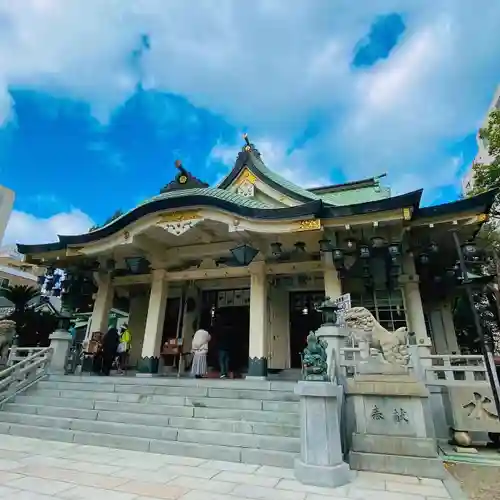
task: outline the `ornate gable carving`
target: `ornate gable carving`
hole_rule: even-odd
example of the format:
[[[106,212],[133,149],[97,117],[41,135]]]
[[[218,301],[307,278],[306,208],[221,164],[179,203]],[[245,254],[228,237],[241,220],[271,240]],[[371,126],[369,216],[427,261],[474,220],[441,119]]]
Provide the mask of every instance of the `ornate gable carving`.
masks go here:
[[[175,212],[163,215],[157,225],[175,236],[179,236],[185,233],[203,220],[197,211],[188,211],[186,212]]]
[[[175,177],[173,181],[172,181],[166,185],[160,190],[160,195],[171,191],[188,189],[199,188],[206,188],[210,185],[199,180],[186,170],[184,168],[180,160],[176,160],[175,165],[179,171]]]

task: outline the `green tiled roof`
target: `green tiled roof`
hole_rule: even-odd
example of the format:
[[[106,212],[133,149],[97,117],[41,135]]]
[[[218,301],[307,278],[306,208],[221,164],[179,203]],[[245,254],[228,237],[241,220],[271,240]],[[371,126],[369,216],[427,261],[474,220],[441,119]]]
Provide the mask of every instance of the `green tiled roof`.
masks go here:
[[[379,186],[374,187],[355,188],[351,189],[319,195],[326,203],[334,205],[344,206],[380,200],[389,198],[391,195],[390,188]]]
[[[311,200],[317,200],[321,199],[319,196],[289,181],[283,177],[269,169],[263,162],[263,161],[250,151],[250,155],[253,161],[253,165],[261,172],[263,176],[268,178],[280,185],[284,188],[301,196],[307,198]]]
[[[172,198],[178,198],[188,196],[208,196],[216,198],[243,206],[251,208],[270,209],[275,207],[268,205],[249,197],[245,197],[235,193],[221,189],[215,188],[196,188],[191,189],[172,191],[155,196],[143,202],[141,205],[158,200]]]

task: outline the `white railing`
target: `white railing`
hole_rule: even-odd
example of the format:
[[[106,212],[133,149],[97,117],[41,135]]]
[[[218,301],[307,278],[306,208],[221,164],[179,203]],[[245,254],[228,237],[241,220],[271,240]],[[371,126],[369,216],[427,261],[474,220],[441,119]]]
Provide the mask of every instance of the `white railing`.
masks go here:
[[[353,377],[357,372],[357,367],[361,360],[361,347],[345,347],[340,349],[340,373],[345,377],[349,378]]]
[[[50,363],[52,355],[52,350],[50,347],[42,348],[22,348],[12,347],[9,359],[9,366],[0,372],[0,405],[18,393],[26,389],[33,384],[47,373],[47,369]],[[21,353],[28,353],[22,357]]]
[[[35,347],[11,347],[8,358],[7,365],[9,367],[20,362],[33,355],[45,350],[47,348]]]
[[[426,384],[439,385],[456,385],[462,383],[467,383],[486,382],[488,378],[483,356],[479,355],[429,355],[419,355],[421,365],[424,371]]]

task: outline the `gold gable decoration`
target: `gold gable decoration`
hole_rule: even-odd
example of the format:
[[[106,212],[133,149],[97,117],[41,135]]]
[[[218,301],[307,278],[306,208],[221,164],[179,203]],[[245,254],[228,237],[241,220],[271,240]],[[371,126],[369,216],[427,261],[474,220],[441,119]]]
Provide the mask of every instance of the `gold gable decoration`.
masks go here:
[[[244,183],[245,182],[247,182],[253,185],[256,183],[257,177],[247,168],[245,168],[238,177],[235,183],[238,186]]]
[[[307,219],[309,220],[304,220],[300,221],[298,227],[297,231],[307,231],[320,230],[322,226],[321,225],[321,220],[319,219]]]
[[[200,214],[199,211],[194,211],[189,211],[173,212],[165,214],[160,217],[160,223],[183,222],[195,220],[200,218]]]
[[[157,225],[161,227],[171,234],[179,236],[185,233],[191,229],[202,220],[199,211],[186,211],[182,212],[174,212],[162,215],[157,223]]]

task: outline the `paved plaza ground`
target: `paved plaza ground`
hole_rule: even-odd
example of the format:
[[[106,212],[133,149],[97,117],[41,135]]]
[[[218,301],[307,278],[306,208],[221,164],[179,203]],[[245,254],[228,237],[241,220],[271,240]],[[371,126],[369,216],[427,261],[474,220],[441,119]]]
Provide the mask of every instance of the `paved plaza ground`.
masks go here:
[[[146,453],[47,441],[2,435],[0,439],[0,499],[5,500],[161,500],[241,500],[245,499],[268,500],[325,500],[329,498],[336,500],[348,499],[371,500],[442,500],[450,497],[446,489],[440,481],[374,473],[358,473],[354,482],[349,486],[333,489],[311,487],[303,485],[294,480],[293,471],[279,468]]]

